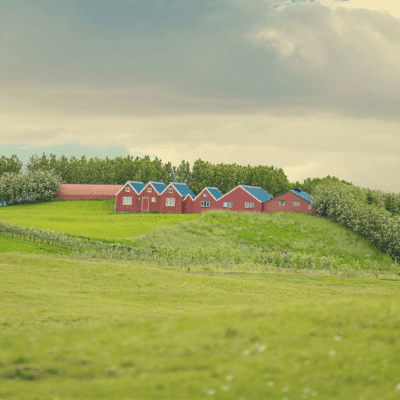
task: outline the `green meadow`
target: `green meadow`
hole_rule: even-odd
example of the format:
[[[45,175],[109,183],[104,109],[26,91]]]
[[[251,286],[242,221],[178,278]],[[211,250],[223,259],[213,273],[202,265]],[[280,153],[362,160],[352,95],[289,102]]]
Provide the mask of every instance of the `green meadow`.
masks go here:
[[[398,399],[400,395],[400,310],[399,281],[375,279],[342,279],[271,275],[199,275],[159,269],[146,265],[95,263],[64,260],[44,256],[10,253],[1,255],[0,312],[0,399],[236,399]]]
[[[400,399],[400,324],[399,267],[390,258],[371,247],[367,241],[350,230],[323,218],[293,213],[264,214],[211,212],[200,215],[114,214],[111,201],[58,202],[0,208],[0,219],[36,229],[47,229],[87,238],[129,244],[137,249],[193,249],[200,252],[239,251],[247,260],[226,266],[220,264],[172,265],[154,253],[154,260],[138,261],[77,260],[69,258],[68,251],[50,244],[26,241],[0,234],[0,399],[271,399],[275,400],[306,399]],[[281,249],[293,254],[332,256],[363,272],[352,274],[334,274],[324,269],[303,270],[266,265],[258,266],[250,256],[257,251],[280,253]]]

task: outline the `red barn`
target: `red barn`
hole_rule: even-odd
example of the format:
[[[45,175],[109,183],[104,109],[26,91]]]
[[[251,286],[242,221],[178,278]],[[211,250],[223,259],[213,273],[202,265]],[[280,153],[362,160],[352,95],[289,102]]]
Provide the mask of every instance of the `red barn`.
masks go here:
[[[160,199],[160,213],[183,213],[184,209],[184,200],[188,195],[194,198],[195,196],[189,187],[184,183],[178,183],[172,182],[167,186],[161,194]]]
[[[103,200],[114,199],[117,193],[122,187],[122,185],[114,185],[80,184],[61,184],[58,189],[55,195],[55,199],[66,200],[92,200],[90,199]]]
[[[218,209],[230,210],[235,211],[242,211],[261,212],[263,209],[263,203],[270,199],[270,194],[260,187],[257,187],[245,185],[239,185],[218,199]]]
[[[222,193],[215,187],[205,187],[194,199],[188,194],[184,200],[184,208],[183,212],[192,214],[193,213],[201,213],[204,211],[214,210],[219,208],[218,200],[222,197]]]
[[[167,186],[163,183],[149,181],[140,193],[141,211],[144,212],[161,211],[161,199],[160,195]]]
[[[316,213],[315,207],[312,203],[312,199],[310,194],[303,191],[299,188],[294,189],[296,190],[290,190],[268,201],[264,205],[264,212],[269,213],[277,212],[282,211],[293,211],[315,215]]]
[[[128,181],[122,187],[115,195],[115,212],[140,212],[141,210],[140,193],[145,186],[142,182]]]

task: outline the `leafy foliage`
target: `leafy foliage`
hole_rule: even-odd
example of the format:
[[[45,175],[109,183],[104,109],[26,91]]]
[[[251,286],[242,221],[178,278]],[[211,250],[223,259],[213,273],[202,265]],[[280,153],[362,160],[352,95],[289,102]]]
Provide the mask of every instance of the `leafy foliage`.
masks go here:
[[[318,186],[314,192],[314,201],[316,205],[317,213],[334,220],[346,226],[359,233],[369,240],[378,249],[388,254],[395,259],[400,259],[400,217],[394,216],[384,208],[379,208],[367,202],[371,194],[363,195],[365,190],[352,186],[338,183],[324,183]]]
[[[53,200],[57,189],[61,181],[59,177],[51,171],[36,170],[25,174],[11,172],[4,173],[0,178],[0,204],[5,204],[10,205],[15,204],[44,202]]]
[[[0,177],[5,173],[18,173],[20,172],[22,167],[22,163],[15,154],[12,157],[8,158],[4,156],[0,156]]]

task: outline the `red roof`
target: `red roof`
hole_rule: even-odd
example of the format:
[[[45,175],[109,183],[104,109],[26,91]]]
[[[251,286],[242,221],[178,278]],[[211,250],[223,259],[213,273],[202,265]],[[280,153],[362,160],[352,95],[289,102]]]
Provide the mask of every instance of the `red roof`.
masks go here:
[[[104,185],[98,184],[100,185],[94,184],[61,184],[57,192],[56,196],[61,194],[62,195],[72,195],[76,196],[83,195],[87,196],[88,195],[103,196],[101,195],[108,196],[115,196],[118,191],[124,186],[122,185]]]

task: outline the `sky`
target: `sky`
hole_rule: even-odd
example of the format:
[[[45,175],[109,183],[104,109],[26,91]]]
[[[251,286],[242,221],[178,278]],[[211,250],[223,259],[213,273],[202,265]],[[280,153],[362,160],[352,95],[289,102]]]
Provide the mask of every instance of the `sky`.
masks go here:
[[[235,163],[243,165],[267,165],[282,168],[291,182],[311,177],[335,176],[363,187],[400,193],[400,2],[395,0],[149,0],[15,0],[0,5],[0,156],[16,154],[23,160],[36,153],[89,157],[150,156],[178,165],[183,159],[192,163],[198,158],[215,163]]]

